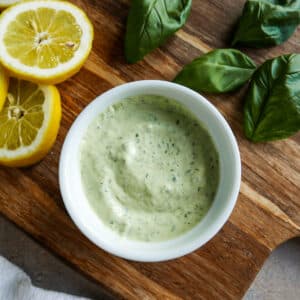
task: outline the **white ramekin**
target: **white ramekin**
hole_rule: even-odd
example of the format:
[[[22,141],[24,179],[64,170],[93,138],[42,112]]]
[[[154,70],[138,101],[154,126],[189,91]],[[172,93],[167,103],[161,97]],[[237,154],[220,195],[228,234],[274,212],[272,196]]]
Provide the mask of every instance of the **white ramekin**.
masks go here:
[[[239,192],[241,177],[241,167],[240,156],[236,140],[228,124],[216,108],[202,96],[188,88],[170,82],[153,80],[144,80],[125,84],[114,88],[99,96],[84,109],[72,126],[67,136],[61,153],[59,171],[59,178],[61,193],[68,212],[75,223],[84,235],[101,248],[113,254],[130,260],[150,262],[169,260],[185,255],[197,249],[214,237],[228,219],[235,205]],[[219,154],[220,162],[220,182],[214,201],[209,211],[202,221],[192,229],[183,235],[171,240],[160,242],[142,242],[130,240],[121,237],[103,224],[90,205],[83,189],[80,170],[80,147],[81,141],[91,121],[109,106],[128,97],[142,94],[160,95],[176,100],[184,105],[198,117],[209,132],[212,137]]]

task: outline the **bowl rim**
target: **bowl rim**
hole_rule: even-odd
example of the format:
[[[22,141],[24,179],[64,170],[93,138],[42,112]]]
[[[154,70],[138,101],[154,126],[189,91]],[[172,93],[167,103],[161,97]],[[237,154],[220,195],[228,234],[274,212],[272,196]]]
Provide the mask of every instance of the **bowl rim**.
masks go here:
[[[204,245],[216,235],[224,225],[229,218],[233,210],[237,200],[239,192],[241,180],[241,161],[237,141],[230,127],[225,119],[215,106],[209,102],[206,98],[192,90],[181,85],[166,81],[158,80],[141,80],[119,85],[109,90],[98,96],[85,107],[73,123],[65,139],[62,149],[59,162],[59,185],[63,201],[67,211],[73,221],[80,231],[91,241],[96,245],[106,251],[117,256],[130,260],[145,262],[153,262],[164,261],[177,258],[183,256],[192,252]],[[122,91],[130,89],[133,90],[146,86],[151,86],[155,89],[173,89],[181,92],[187,95],[198,99],[213,113],[217,120],[226,132],[233,152],[234,162],[233,172],[234,174],[234,183],[231,187],[229,200],[224,209],[206,232],[192,242],[187,245],[183,245],[176,249],[171,249],[162,253],[156,252],[150,254],[140,253],[133,251],[124,250],[117,246],[112,247],[106,244],[102,237],[95,235],[84,222],[79,219],[80,212],[72,204],[73,198],[68,196],[67,185],[68,179],[65,171],[67,167],[67,158],[70,151],[74,151],[72,144],[72,140],[76,134],[76,127],[80,125],[84,118],[93,108],[97,102],[101,101],[105,98],[109,98],[113,94],[117,92],[122,93]],[[157,245],[166,243],[163,241],[161,242],[154,242]],[[149,245],[154,243],[148,242]]]

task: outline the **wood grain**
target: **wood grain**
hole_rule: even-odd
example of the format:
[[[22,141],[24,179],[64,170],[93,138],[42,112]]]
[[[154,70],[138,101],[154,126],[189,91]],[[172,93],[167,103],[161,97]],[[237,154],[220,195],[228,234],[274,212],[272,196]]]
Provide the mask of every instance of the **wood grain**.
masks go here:
[[[73,2],[83,8],[91,18],[95,28],[95,38],[93,51],[83,69],[75,76],[59,86],[63,100],[63,118],[58,139],[50,154],[40,163],[31,168],[19,170],[0,167],[0,211],[40,242],[120,298],[135,299],[240,299],[247,289],[271,251],[279,244],[293,237],[300,235],[300,201],[299,197],[300,173],[300,134],[286,140],[271,143],[255,144],[245,140],[242,127],[242,106],[245,89],[230,94],[214,96],[206,95],[211,102],[220,110],[231,126],[237,138],[241,153],[243,169],[242,182],[239,198],[232,216],[217,236],[203,247],[191,254],[179,259],[162,263],[141,263],[129,262],[110,255],[95,246],[84,237],[73,224],[65,211],[61,198],[58,185],[58,162],[62,144],[69,128],[76,117],[88,103],[98,95],[114,86],[130,81],[144,79],[160,79],[171,80],[182,66],[199,55],[217,47],[227,47],[230,36],[244,4],[243,0],[194,0],[191,15],[185,27],[181,30],[165,45],[148,56],[142,61],[134,65],[127,65],[123,56],[123,41],[126,17],[128,12],[129,0],[74,0]],[[291,39],[279,47],[259,50],[243,49],[258,63],[281,54],[300,51],[299,41],[300,31],[298,30]]]

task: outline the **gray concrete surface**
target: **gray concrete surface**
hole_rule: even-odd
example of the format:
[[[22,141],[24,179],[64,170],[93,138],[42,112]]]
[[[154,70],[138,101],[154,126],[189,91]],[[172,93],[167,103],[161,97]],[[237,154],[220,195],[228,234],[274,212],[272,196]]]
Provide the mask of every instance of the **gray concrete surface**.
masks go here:
[[[32,279],[33,283],[37,286],[48,289],[69,293],[75,295],[87,297],[97,300],[113,300],[99,285],[87,279],[67,265],[65,263],[42,247],[27,235],[0,215],[0,255],[4,256],[12,262],[21,267]],[[277,249],[269,258],[253,284],[244,298],[244,300],[300,300],[300,238],[286,243]]]
[[[285,243],[275,250],[266,262],[256,278],[256,279],[248,291],[244,299],[245,300],[300,300],[300,238],[297,238]]]

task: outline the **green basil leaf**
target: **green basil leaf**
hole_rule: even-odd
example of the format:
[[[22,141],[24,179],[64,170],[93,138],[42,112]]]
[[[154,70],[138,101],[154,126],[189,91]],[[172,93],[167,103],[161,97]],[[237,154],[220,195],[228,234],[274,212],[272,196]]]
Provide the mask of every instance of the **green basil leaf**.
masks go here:
[[[174,80],[174,82],[184,85],[197,91],[212,93],[219,93],[231,91],[238,88],[249,80],[256,69],[256,65],[248,56],[237,50],[233,49],[217,49],[201,56],[184,67]]]
[[[131,63],[137,62],[150,52],[164,43],[168,37],[169,37],[182,27],[185,23],[188,17],[191,8],[192,0],[174,0],[170,1],[166,0],[132,0],[132,3],[127,22],[127,30],[125,40],[125,55],[128,62]]]
[[[246,136],[251,140],[257,142],[268,141],[286,138],[297,132],[300,128],[300,54],[288,54],[267,61],[254,73],[245,102],[244,111],[244,128]]]
[[[288,39],[294,32],[300,22],[300,0],[248,0],[245,5],[233,40],[232,45],[236,45],[236,44],[258,48],[261,47],[279,45]]]

